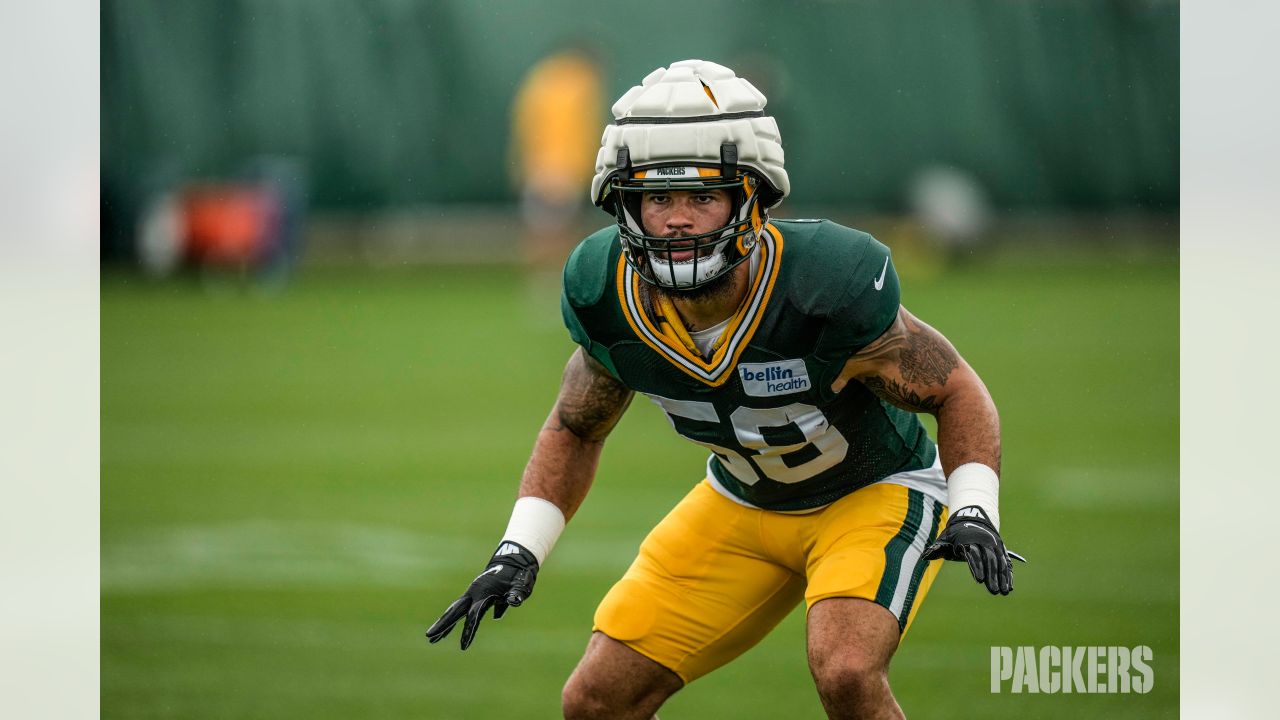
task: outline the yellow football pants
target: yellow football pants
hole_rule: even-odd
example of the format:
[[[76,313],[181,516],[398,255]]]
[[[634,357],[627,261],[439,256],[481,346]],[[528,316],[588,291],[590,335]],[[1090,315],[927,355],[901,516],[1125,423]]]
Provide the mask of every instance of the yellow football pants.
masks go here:
[[[860,597],[885,606],[897,619],[904,635],[943,561],[923,562],[920,556],[945,522],[947,508],[921,492],[900,485],[880,483],[863,488],[815,512],[800,515],[750,509],[719,494],[704,479],[647,535],[633,564],[607,594],[596,611],[594,628],[677,673],[687,683],[736,658],[770,632],[803,598],[807,608],[828,597]]]

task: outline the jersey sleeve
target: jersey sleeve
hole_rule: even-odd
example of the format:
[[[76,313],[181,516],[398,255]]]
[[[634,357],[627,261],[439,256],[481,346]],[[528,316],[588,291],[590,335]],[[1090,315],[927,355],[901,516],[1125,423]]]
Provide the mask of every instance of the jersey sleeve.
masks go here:
[[[608,244],[602,243],[598,233],[583,241],[572,253],[566,263],[563,274],[561,301],[562,318],[572,340],[602,365],[617,379],[618,373],[606,346],[592,338],[582,317],[582,311],[595,305],[601,301],[607,284]]]
[[[561,306],[562,318],[572,340],[580,346],[593,358],[602,364],[617,379],[617,373],[607,349],[603,344],[593,341],[579,317],[578,313],[569,300],[567,294],[561,294]]]
[[[896,318],[901,298],[900,286],[889,248],[872,238],[861,261],[849,276],[849,284],[842,302],[838,304],[830,316],[823,340],[833,350],[852,355],[876,339],[890,327]]]
[[[882,335],[895,321],[901,301],[901,289],[889,248],[867,235],[865,251],[844,277],[847,284],[841,298],[832,306],[815,351],[816,357],[824,368],[822,387],[827,387],[838,375],[849,358]]]

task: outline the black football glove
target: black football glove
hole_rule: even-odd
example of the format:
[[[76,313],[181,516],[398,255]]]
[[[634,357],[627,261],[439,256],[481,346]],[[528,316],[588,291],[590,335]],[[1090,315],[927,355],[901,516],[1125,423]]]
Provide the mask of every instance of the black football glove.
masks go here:
[[[483,615],[490,607],[494,608],[493,619],[500,619],[509,607],[519,607],[531,594],[539,567],[537,559],[528,549],[514,542],[504,541],[491,558],[485,571],[474,579],[464,594],[452,603],[438,620],[427,630],[426,635],[431,643],[436,643],[448,635],[459,620],[466,618],[461,636],[461,649],[465,651],[471,645]]]
[[[1026,563],[1025,558],[1006,549],[1000,535],[983,510],[977,506],[967,506],[956,511],[934,543],[926,549],[924,559],[928,561],[940,558],[956,561],[966,561],[976,582],[985,584],[990,593],[1006,595],[1013,590],[1011,558]]]

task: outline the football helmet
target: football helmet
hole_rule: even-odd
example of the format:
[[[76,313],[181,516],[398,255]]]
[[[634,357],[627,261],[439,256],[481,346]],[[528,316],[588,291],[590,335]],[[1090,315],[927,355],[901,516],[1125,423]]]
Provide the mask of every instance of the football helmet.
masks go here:
[[[615,121],[605,128],[591,189],[592,202],[615,216],[625,259],[648,283],[679,290],[694,289],[715,280],[749,257],[768,221],[768,211],[786,197],[790,189],[777,122],[763,113],[767,98],[746,79],[737,77],[729,68],[702,60],[684,60],[654,71],[612,105]],[[644,192],[709,190],[726,190],[733,206],[727,224],[710,232],[680,237],[682,251],[693,250],[691,258],[675,262],[670,245],[672,238],[655,235],[641,224],[640,203]]]

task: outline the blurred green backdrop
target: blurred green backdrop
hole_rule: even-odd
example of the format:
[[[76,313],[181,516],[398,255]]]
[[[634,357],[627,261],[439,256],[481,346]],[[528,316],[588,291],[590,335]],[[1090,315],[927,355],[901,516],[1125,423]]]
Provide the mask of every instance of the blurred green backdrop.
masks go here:
[[[525,3],[490,0],[307,2],[282,0],[108,0],[102,4],[102,158],[104,189],[122,212],[145,196],[159,174],[228,175],[250,157],[271,154],[305,158],[317,208],[355,208],[458,201],[490,202],[511,198],[506,174],[509,103],[531,64],[569,40],[592,44],[603,60],[608,98],[615,98],[653,69],[692,55],[725,63],[761,87],[784,135],[797,204],[837,202],[891,210],[902,205],[902,188],[923,164],[960,165],[976,175],[1000,207],[1171,208],[1177,204],[1178,128],[1178,4],[1165,0],[1084,0],[1080,2],[989,2],[985,0],[834,1],[779,3],[766,0],[662,0],[604,4],[574,0]]]

